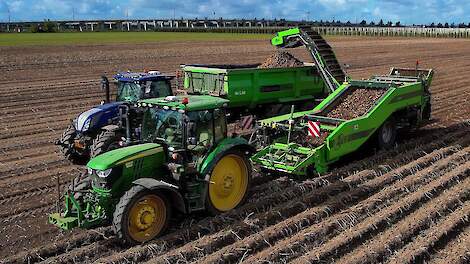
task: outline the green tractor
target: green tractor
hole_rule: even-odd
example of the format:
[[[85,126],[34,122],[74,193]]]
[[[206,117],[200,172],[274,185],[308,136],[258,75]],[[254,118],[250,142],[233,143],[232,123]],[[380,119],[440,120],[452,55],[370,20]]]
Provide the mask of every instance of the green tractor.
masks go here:
[[[88,173],[74,180],[65,196],[65,209],[60,213],[54,213],[49,216],[49,222],[67,230],[77,227],[87,228],[112,223],[118,237],[131,244],[141,243],[152,239],[165,232],[172,212],[187,213],[205,210],[213,214],[229,211],[241,204],[247,195],[250,184],[252,170],[249,159],[254,150],[243,137],[227,137],[226,108],[229,100],[218,97],[199,95],[201,96],[178,96],[140,101],[140,107],[144,108],[142,135],[146,142],[152,142],[109,151],[90,160],[87,165]]]

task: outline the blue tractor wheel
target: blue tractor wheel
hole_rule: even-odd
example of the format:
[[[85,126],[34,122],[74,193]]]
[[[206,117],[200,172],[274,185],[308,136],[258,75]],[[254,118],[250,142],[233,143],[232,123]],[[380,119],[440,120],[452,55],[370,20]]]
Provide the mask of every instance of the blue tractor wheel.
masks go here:
[[[91,158],[95,157],[103,153],[107,152],[111,150],[116,149],[121,147],[119,143],[125,135],[123,131],[119,130],[106,130],[102,132],[93,140],[93,144],[91,148],[91,155],[90,153]]]
[[[78,151],[75,147],[75,140],[77,136],[77,133],[73,125],[70,125],[63,133],[61,137],[57,143],[58,144],[61,151],[68,160],[75,164],[81,164],[87,157],[86,153]]]

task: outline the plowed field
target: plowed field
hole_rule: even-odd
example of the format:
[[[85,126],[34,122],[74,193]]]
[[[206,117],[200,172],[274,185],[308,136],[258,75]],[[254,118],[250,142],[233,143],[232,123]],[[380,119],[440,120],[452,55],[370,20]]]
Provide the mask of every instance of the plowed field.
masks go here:
[[[419,262],[442,263],[468,263],[470,259],[470,121],[470,41],[447,39],[362,38],[346,37],[329,39],[341,63],[350,65],[349,74],[356,78],[364,78],[374,74],[385,74],[391,66],[413,67],[417,59],[423,67],[435,68],[436,73],[431,90],[433,94],[433,121],[420,130],[403,136],[394,150],[365,154],[348,163],[338,165],[329,173],[317,178],[297,180],[256,173],[248,202],[236,210],[214,217],[201,214],[183,219],[174,219],[170,233],[148,244],[130,248],[119,245],[110,227],[66,232],[47,224],[47,214],[54,210],[57,198],[56,183],[59,176],[61,187],[66,186],[81,169],[66,162],[53,144],[74,116],[100,102],[104,96],[99,86],[99,76],[104,73],[110,75],[116,71],[154,69],[171,74],[183,63],[236,63],[245,64],[262,62],[274,52],[266,41],[162,42],[154,44],[118,44],[45,47],[0,47],[0,173],[0,262],[11,263],[87,263],[91,262],[112,263],[142,262],[163,263],[270,263],[321,263],[328,262],[351,263],[414,263]],[[297,58],[309,61],[308,55],[301,49],[292,52]]]

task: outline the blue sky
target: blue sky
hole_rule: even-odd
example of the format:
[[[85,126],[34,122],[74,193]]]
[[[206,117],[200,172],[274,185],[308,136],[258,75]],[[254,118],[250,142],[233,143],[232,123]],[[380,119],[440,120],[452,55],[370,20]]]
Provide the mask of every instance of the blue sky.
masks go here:
[[[395,21],[400,21],[407,24],[419,23],[441,22],[470,23],[470,1],[442,0],[426,0],[422,1],[402,0],[384,0],[380,1],[364,0],[274,0],[261,0],[257,1],[245,0],[226,1],[222,0],[191,0],[52,0],[0,0],[0,21],[7,21],[9,12],[12,21],[41,20],[47,19],[56,20],[70,20],[75,12],[75,18],[84,19],[100,19],[125,18],[127,13],[130,18],[137,18],[174,17],[193,17],[262,18],[283,18],[297,20],[307,19],[318,20],[338,20],[355,22],[364,19],[368,21],[377,21],[381,19]]]

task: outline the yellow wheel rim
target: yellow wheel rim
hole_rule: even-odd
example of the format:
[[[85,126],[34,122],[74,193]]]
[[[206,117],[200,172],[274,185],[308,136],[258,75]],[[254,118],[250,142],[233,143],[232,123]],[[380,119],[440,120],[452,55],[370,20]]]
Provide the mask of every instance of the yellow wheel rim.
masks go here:
[[[215,166],[211,174],[209,188],[209,197],[212,204],[216,209],[223,212],[235,208],[242,200],[247,190],[248,184],[248,169],[243,158],[237,155],[232,154],[224,156]]]
[[[128,228],[130,236],[136,241],[141,242],[147,241],[157,236],[162,230],[165,224],[167,215],[165,202],[159,196],[155,195],[145,195],[133,204],[130,210],[129,217]]]

